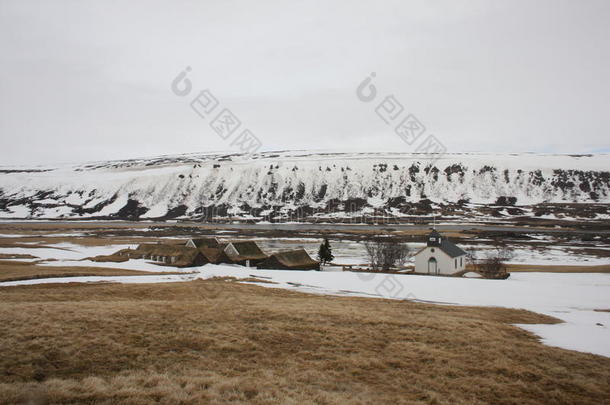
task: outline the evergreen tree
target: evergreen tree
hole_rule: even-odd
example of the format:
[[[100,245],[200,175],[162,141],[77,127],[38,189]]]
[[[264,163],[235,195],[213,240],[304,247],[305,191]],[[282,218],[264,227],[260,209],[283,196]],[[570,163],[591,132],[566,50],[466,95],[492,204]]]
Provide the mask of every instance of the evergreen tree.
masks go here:
[[[325,264],[331,262],[334,258],[330,244],[327,238],[326,239],[325,237],[323,242],[320,246],[318,252],[318,260],[323,264]]]
[[[332,253],[332,249],[328,240],[328,239],[325,238],[324,242],[325,246],[326,256],[326,262],[328,263],[332,262],[333,259],[334,261],[334,256]]]
[[[317,257],[318,261],[322,264],[324,264],[324,258],[323,260],[324,254],[324,245],[322,242],[319,247]]]

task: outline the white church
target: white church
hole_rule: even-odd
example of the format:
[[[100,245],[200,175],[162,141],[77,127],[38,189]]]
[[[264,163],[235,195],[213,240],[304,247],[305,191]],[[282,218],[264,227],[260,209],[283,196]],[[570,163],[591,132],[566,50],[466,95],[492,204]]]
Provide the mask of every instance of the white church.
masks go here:
[[[465,269],[466,263],[466,252],[443,236],[434,229],[428,236],[427,241],[427,246],[418,251],[415,255],[415,273],[437,275],[451,275]]]

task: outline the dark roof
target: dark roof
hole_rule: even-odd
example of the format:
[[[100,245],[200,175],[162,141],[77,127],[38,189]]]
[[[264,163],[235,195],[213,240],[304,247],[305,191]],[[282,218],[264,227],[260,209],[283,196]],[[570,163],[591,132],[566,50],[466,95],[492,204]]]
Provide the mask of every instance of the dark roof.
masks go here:
[[[467,253],[462,249],[450,241],[445,237],[443,237],[440,245],[439,248],[448,255],[453,258],[464,255]]]
[[[237,251],[239,256],[244,259],[253,258],[263,258],[268,257],[258,246],[254,241],[242,241],[240,242],[231,242],[231,244]]]
[[[148,253],[159,255],[168,256],[181,253],[186,249],[194,249],[192,248],[188,248],[184,246],[176,245],[165,244],[155,243],[144,243],[137,246],[137,252]]]
[[[434,247],[438,248],[452,258],[458,257],[466,254],[466,252],[462,249],[449,240],[447,237],[443,236],[435,230],[431,230],[433,231],[428,235],[427,240],[427,245],[418,251],[415,255],[416,255],[423,251],[428,247]],[[437,242],[432,243],[429,239],[433,237],[438,241],[440,238],[440,244]]]
[[[188,248],[187,247],[188,251],[183,251],[181,254],[175,255],[176,261],[172,264],[179,267],[184,266],[186,267],[194,265],[197,260],[197,257],[202,255],[201,252],[194,248]],[[200,263],[202,264],[206,262]]]
[[[268,258],[258,264],[256,268],[263,269],[281,269],[304,270],[320,270],[320,262],[317,261],[311,258],[304,249],[298,249],[296,250],[279,252],[273,254]]]
[[[206,247],[218,247],[219,245],[218,240],[215,238],[192,238],[194,239],[190,239],[197,248]]]
[[[231,261],[226,254],[222,249],[218,248],[203,247],[199,249],[206,259],[210,262],[215,264],[222,263],[228,263]]]
[[[440,247],[440,243],[442,239],[444,239],[441,234],[434,229],[433,229],[427,238],[427,246],[429,246]]]
[[[298,249],[296,250],[286,251],[273,254],[272,257],[274,257],[281,263],[286,266],[314,265],[319,264],[319,262],[311,258],[307,252],[303,249]]]
[[[140,244],[134,252],[137,254],[151,255],[165,257],[174,257],[175,261],[171,264],[179,267],[182,266],[187,266],[193,264],[197,258],[201,253],[198,249],[184,246],[163,244]]]

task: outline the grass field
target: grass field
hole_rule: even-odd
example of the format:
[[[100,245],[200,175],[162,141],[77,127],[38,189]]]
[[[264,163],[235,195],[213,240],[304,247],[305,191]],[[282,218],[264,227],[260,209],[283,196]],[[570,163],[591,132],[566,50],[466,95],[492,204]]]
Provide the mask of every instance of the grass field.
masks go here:
[[[217,280],[161,284],[61,284],[0,288],[0,404],[32,403],[175,404],[209,403],[214,404],[380,404],[603,404],[610,396],[610,358],[543,346],[534,336],[511,323],[552,323],[555,319],[521,310],[439,306],[402,301],[319,296]]]
[[[610,273],[610,265],[581,266],[567,265],[539,265],[517,264],[509,264],[506,269],[510,272],[541,272],[564,273]]]
[[[173,274],[184,274],[188,271],[182,271],[157,273],[123,269],[117,269],[98,267],[89,267],[51,266],[42,266],[31,263],[6,260],[0,260],[0,282],[23,280],[58,277],[102,276],[130,276],[162,274],[166,275]]]

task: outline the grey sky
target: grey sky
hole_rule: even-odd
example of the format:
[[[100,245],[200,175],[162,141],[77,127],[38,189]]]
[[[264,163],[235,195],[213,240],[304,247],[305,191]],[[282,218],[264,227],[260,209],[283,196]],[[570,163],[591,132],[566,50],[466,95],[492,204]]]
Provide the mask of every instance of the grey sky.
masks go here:
[[[229,108],[263,141],[263,150],[292,149],[323,149],[411,151],[374,113],[374,106],[357,100],[354,89],[370,72],[376,72],[375,84],[381,95],[392,94],[452,151],[525,151],[578,153],[609,150],[610,107],[610,1],[340,1],[138,1],[0,1],[0,164],[28,164],[110,159],[231,149],[188,105],[188,99],[172,94],[169,83],[186,65],[193,67],[190,76],[195,90],[209,88],[224,106]]]

